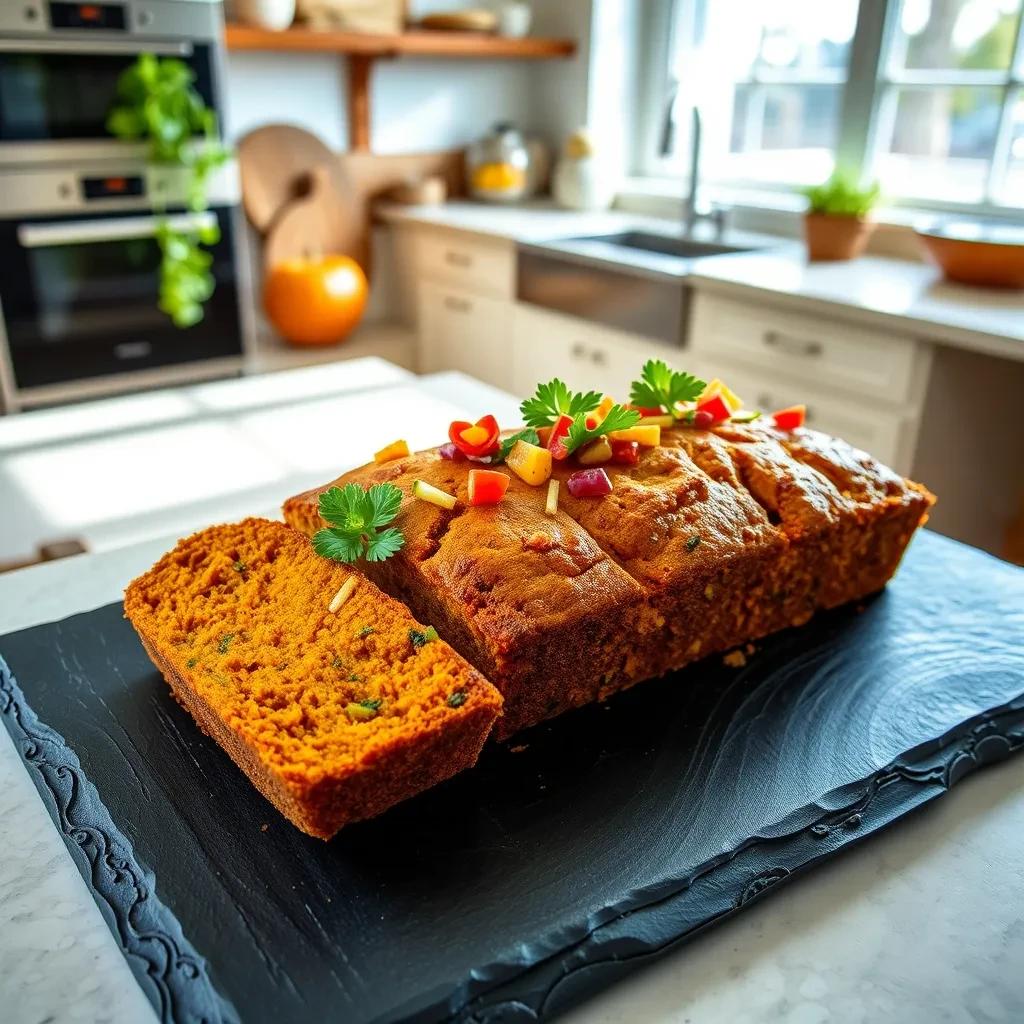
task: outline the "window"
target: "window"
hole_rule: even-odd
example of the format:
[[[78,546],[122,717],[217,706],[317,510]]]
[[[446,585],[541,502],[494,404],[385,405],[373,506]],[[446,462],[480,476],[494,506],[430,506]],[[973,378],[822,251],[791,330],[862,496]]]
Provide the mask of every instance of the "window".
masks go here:
[[[887,196],[908,202],[1003,209],[1024,206],[1024,35],[1020,0],[845,0],[662,0],[649,6],[648,53],[652,70],[645,105],[650,115],[641,127],[639,171],[676,177],[684,171],[691,138],[690,118],[695,105],[702,113],[702,176],[712,182],[787,188],[824,180],[838,160],[855,172],[879,178]]]

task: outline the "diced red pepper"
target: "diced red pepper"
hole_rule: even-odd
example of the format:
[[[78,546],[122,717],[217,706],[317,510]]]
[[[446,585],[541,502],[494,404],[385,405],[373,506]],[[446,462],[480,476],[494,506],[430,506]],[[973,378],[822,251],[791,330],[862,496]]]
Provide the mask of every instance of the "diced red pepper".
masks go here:
[[[709,428],[714,425],[715,420],[711,412],[704,410],[695,410],[693,417],[693,425],[698,428],[705,429]]]
[[[773,419],[776,427],[783,430],[793,430],[803,426],[806,419],[806,405],[799,404],[774,412]]]
[[[450,440],[465,456],[476,457],[486,457],[500,448],[500,429],[494,415],[488,415],[483,417],[474,424],[464,421],[453,421],[448,431]]]
[[[637,465],[639,461],[639,444],[635,441],[611,441],[612,457],[611,461],[616,464],[629,465]]]
[[[496,504],[501,501],[510,483],[510,477],[506,474],[491,470],[470,470],[468,477],[468,499],[470,505],[475,506]]]
[[[711,415],[713,423],[723,422],[729,419],[732,411],[721,394],[716,393],[699,402],[697,406],[697,413],[706,412]]]
[[[598,424],[598,418],[594,415],[588,415],[585,422],[587,430],[592,430],[596,428]]]
[[[569,453],[564,443],[564,439],[568,434],[573,422],[573,418],[563,413],[556,421],[551,428],[547,444],[548,449],[555,460],[563,460],[567,458]]]
[[[604,496],[612,493],[613,487],[609,477],[604,469],[600,467],[595,467],[575,472],[569,476],[566,482],[568,490],[573,497],[593,497]]]

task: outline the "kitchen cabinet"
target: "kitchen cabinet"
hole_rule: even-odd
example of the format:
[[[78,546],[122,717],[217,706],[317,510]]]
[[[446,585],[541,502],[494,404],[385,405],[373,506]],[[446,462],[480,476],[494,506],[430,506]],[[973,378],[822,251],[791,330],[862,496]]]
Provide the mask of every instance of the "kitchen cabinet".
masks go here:
[[[605,327],[582,319],[553,312],[523,303],[516,303],[512,333],[512,390],[518,395],[531,395],[539,381],[558,377],[568,383],[573,390],[597,390],[623,401],[627,399],[630,382],[638,377],[643,363],[649,358],[661,358],[674,362],[679,361],[680,349],[654,343],[643,337]]]
[[[905,475],[911,472],[931,363],[931,346],[912,338],[871,330],[835,318],[782,309],[699,291],[694,304],[686,368],[702,377],[722,377],[750,406],[768,411],[799,403],[808,405],[808,426],[842,437]]]
[[[419,285],[418,329],[420,346],[419,363],[421,371],[461,370],[487,383],[508,389],[512,368],[512,352],[510,346],[510,320],[512,303],[475,294],[464,289],[424,282]]]

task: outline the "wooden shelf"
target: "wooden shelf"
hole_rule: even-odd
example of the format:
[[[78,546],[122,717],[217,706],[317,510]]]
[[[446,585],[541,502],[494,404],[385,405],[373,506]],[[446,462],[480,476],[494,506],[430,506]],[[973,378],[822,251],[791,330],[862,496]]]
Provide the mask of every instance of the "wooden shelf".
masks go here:
[[[492,59],[511,59],[530,60],[572,57],[577,46],[572,40],[528,37],[512,38],[483,33],[436,31],[408,31],[396,34],[378,34],[324,31],[295,27],[282,31],[272,31],[239,24],[227,24],[225,34],[226,46],[231,51],[312,52],[331,53],[348,56],[348,106],[350,149],[367,152],[370,147],[370,80],[373,63],[379,59],[406,56],[483,60]]]
[[[237,24],[227,24],[226,29],[226,46],[231,51],[326,52],[374,58],[410,56],[474,59],[545,59],[570,57],[575,53],[576,45],[572,40],[530,37],[510,38],[484,33],[412,30],[398,34],[374,34],[347,32],[321,31],[297,27],[282,31],[273,31]]]

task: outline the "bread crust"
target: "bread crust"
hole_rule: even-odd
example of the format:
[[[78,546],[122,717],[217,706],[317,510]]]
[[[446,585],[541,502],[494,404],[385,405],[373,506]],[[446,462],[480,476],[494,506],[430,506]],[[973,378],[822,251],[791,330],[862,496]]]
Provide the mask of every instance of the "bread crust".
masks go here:
[[[463,656],[487,675],[505,697],[504,714],[495,731],[501,739],[540,721],[690,663],[808,620],[816,610],[840,605],[880,590],[893,574],[914,531],[925,521],[934,496],[843,442],[811,430],[784,432],[765,424],[726,424],[708,431],[682,427],[664,431],[661,446],[643,450],[637,467],[606,466],[615,488],[608,498],[572,498],[563,484],[558,515],[544,515],[544,488],[529,487],[514,477],[502,504],[477,509],[467,506],[467,477],[473,463],[443,460],[436,448],[382,465],[369,464],[283,503],[287,522],[310,535],[321,527],[317,499],[328,486],[393,481],[405,494],[398,522],[407,536],[406,547],[392,559],[366,567],[374,582],[435,624]],[[447,512],[410,497],[413,480],[421,478],[459,497],[457,508]],[[555,477],[564,480],[576,467],[562,463],[555,466]]]

